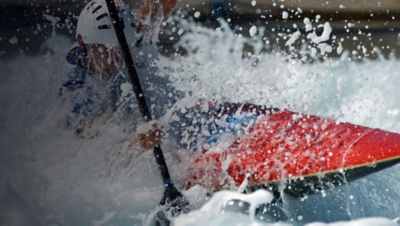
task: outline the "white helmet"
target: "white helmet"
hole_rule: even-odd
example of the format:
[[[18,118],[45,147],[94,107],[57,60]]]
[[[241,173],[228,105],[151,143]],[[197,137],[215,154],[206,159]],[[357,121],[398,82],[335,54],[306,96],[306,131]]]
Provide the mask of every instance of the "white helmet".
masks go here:
[[[90,2],[85,6],[80,15],[78,20],[76,37],[81,34],[84,44],[102,44],[114,47],[119,45],[112,22],[109,11],[105,2],[105,0],[95,0]],[[124,31],[128,41],[128,43],[132,43],[134,36],[135,32],[133,20],[133,17],[129,15],[128,11],[123,4],[117,4],[118,13],[120,17],[124,22]]]

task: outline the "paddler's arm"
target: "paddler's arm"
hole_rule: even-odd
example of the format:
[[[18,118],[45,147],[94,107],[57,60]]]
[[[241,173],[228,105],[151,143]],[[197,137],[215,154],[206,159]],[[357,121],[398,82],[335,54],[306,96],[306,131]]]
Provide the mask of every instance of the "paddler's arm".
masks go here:
[[[160,6],[162,9],[162,16],[163,16],[162,20],[164,20],[168,19],[168,18],[175,7],[177,0],[144,0],[143,4],[138,8],[138,14],[135,15],[135,19],[137,20],[137,32],[141,32],[143,28],[147,26],[151,26],[152,25],[148,22],[152,23],[158,19],[157,17],[160,15],[159,12]],[[151,16],[150,21],[145,21],[148,20],[148,17],[149,13]],[[157,4],[158,1],[161,4]]]
[[[144,1],[143,5],[139,7],[139,11],[144,15],[148,15],[149,11],[150,13],[150,7],[152,11],[151,14],[154,15],[158,15],[159,6],[161,6],[155,2],[157,1],[155,0],[144,0]],[[159,1],[161,4],[163,12],[163,16],[164,16],[163,20],[166,20],[169,16],[173,10],[176,4],[177,0],[159,0]]]
[[[175,7],[175,6],[177,2],[177,0],[160,0],[161,3],[163,7],[164,20],[168,18]]]

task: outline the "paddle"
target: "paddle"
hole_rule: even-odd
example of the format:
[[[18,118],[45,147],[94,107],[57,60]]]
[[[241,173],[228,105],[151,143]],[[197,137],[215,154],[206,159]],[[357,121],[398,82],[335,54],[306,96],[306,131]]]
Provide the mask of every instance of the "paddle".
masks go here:
[[[139,109],[143,117],[148,121],[152,120],[152,118],[147,104],[144,95],[135,67],[125,35],[123,30],[124,28],[123,22],[118,15],[117,9],[113,0],[105,0],[114,26],[115,31],[122,53],[126,65],[128,69],[129,76],[132,87],[139,105]],[[164,194],[160,202],[160,205],[174,216],[176,216],[182,212],[187,212],[189,204],[185,197],[178,191],[172,182],[164,156],[161,148],[158,144],[153,150],[153,152],[165,186]],[[164,211],[157,213],[158,217],[157,222],[160,225],[169,225],[170,223],[166,217]]]

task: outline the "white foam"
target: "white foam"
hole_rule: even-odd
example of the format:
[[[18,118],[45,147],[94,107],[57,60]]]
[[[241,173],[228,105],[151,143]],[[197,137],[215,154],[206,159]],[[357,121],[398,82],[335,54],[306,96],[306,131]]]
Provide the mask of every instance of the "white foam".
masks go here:
[[[253,193],[248,195],[230,191],[221,191],[214,194],[210,201],[204,204],[199,210],[190,212],[189,214],[185,214],[178,217],[174,222],[175,225],[219,225],[223,225],[227,224],[232,225],[242,225],[247,222],[255,225],[259,225],[255,219],[255,215],[256,207],[261,204],[271,202],[273,197],[270,193],[261,189]],[[249,204],[249,215],[244,215],[240,216],[240,213],[232,213],[224,211],[224,206],[231,200],[240,200]]]
[[[287,11],[283,11],[282,14],[282,19],[288,19],[289,15]]]
[[[329,22],[325,22],[323,26],[323,33],[319,36],[314,32],[307,35],[307,38],[310,39],[311,39],[311,41],[317,44],[321,43],[322,42],[326,41],[330,39],[330,35],[332,31],[332,29]]]
[[[256,26],[252,26],[249,31],[250,36],[254,36],[257,32],[257,27]]]

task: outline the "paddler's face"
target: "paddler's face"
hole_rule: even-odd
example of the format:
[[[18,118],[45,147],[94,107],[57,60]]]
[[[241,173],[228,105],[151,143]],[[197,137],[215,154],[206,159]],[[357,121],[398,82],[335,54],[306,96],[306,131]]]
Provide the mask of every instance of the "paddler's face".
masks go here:
[[[108,48],[103,45],[97,44],[93,44],[95,45],[91,45],[90,50],[89,56],[91,57],[90,61],[91,63],[90,67],[96,70],[94,71],[97,71],[116,72],[121,62],[121,57],[118,48]]]
[[[79,43],[80,48],[86,48],[88,53],[89,61],[88,59],[89,65],[89,69],[100,77],[104,79],[110,79],[118,70],[122,63],[122,59],[119,47],[109,48],[102,44],[96,44],[86,45],[81,42]]]

